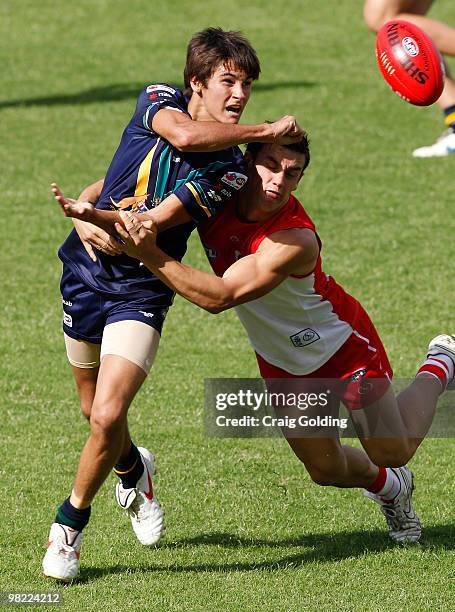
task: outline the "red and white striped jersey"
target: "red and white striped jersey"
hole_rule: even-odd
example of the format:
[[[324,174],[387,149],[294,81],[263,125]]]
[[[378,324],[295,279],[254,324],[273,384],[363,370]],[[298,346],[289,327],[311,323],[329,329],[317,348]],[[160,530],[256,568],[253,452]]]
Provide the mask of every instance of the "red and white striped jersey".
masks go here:
[[[333,278],[322,271],[320,253],[312,273],[304,277],[290,276],[266,295],[236,307],[237,313],[247,332],[251,344],[255,351],[268,362],[296,375],[309,374],[329,360],[353,332],[364,327],[365,319],[370,323],[368,316],[358,301],[344,291]],[[239,258],[255,252],[266,237],[278,231],[294,228],[308,228],[315,232],[321,249],[322,245],[312,221],[297,199],[291,196],[287,203],[272,217],[264,222],[246,222],[239,219],[236,213],[236,202],[232,201],[214,218],[200,225],[199,233],[211,265],[216,274],[220,276]]]

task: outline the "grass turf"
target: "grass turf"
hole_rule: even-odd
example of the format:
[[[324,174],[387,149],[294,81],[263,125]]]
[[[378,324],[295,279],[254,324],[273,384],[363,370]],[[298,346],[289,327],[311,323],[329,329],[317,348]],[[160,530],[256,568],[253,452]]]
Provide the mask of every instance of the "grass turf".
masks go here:
[[[180,85],[186,42],[194,32],[211,24],[244,31],[258,50],[264,69],[243,121],[260,121],[293,112],[310,133],[313,160],[297,194],[315,219],[324,243],[325,269],[363,302],[376,322],[398,377],[412,376],[428,339],[442,330],[453,330],[453,216],[450,183],[454,159],[413,160],[410,150],[434,139],[441,125],[437,108],[419,109],[405,104],[387,89],[374,63],[374,39],[362,23],[360,2],[352,0],[342,3],[291,0],[278,9],[273,3],[164,2],[82,0],[75,4],[6,0],[0,5],[1,57],[0,142],[2,224],[2,316],[0,321],[2,450],[0,469],[2,497],[0,590],[40,591],[57,587],[41,578],[40,567],[47,531],[57,505],[68,493],[87,427],[79,415],[73,383],[66,364],[60,329],[59,263],[54,253],[70,227],[52,203],[48,186],[55,179],[70,194],[103,175],[131,113],[138,90],[148,82],[163,80]],[[399,549],[388,541],[380,513],[355,490],[322,489],[314,486],[283,440],[217,440],[204,438],[202,426],[203,380],[207,377],[255,377],[255,361],[233,312],[213,317],[178,299],[166,323],[157,364],[131,410],[131,427],[135,440],[154,449],[158,457],[157,491],[167,510],[168,536],[157,549],[140,548],[113,498],[114,477],[110,478],[96,499],[85,542],[80,582],[62,590],[65,610],[302,610],[449,609],[453,603],[454,493],[452,440],[426,441],[411,464],[417,476],[415,503],[426,528],[420,546]],[[192,239],[186,261],[206,267],[198,241]],[[433,15],[450,21],[450,6],[436,5]]]

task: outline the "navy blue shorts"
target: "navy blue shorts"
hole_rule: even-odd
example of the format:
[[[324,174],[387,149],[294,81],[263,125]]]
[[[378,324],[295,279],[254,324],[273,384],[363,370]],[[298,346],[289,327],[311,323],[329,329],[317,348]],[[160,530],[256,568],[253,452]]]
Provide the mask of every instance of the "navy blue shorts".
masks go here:
[[[125,320],[134,320],[142,322],[156,329],[160,334],[168,308],[154,304],[146,298],[141,298],[129,300],[107,297],[93,291],[80,281],[68,266],[64,265],[60,287],[62,296],[63,310],[63,331],[73,339],[86,341],[97,344],[101,344],[104,329],[108,324]]]

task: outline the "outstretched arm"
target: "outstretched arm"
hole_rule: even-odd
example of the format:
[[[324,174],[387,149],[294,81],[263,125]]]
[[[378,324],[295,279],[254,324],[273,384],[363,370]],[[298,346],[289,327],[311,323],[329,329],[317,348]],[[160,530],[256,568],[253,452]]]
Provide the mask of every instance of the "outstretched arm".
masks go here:
[[[117,255],[121,253],[118,243],[110,234],[94,224],[89,222],[92,211],[95,210],[93,205],[99,198],[104,183],[104,179],[102,179],[84,188],[77,200],[65,197],[56,183],[52,183],[51,189],[65,216],[72,217],[74,226],[84,247],[92,261],[96,262],[96,258],[95,249],[109,255]]]
[[[187,114],[173,111],[167,108],[161,108],[152,119],[152,130],[167,140],[176,148],[184,152],[202,152],[217,151],[241,144],[252,142],[274,143],[283,145],[297,142],[302,139],[304,132],[294,116],[284,116],[275,122],[252,125],[230,124],[213,121],[194,121]]]
[[[314,268],[320,249],[314,232],[309,229],[295,229],[278,232],[265,239],[256,253],[243,257],[228,268],[222,277],[196,269],[173,259],[156,246],[156,228],[149,222],[143,224],[128,213],[121,214],[124,226],[117,225],[117,230],[124,243],[122,248],[128,255],[140,259],[150,270],[173,290],[200,307],[215,314],[245,302],[256,299],[269,292],[292,274],[304,275],[310,273]]]
[[[51,189],[64,215],[72,218],[77,231],[80,235],[78,227],[82,228],[81,222],[95,226],[111,236],[118,236],[114,224],[122,222],[118,212],[98,209],[93,205],[98,199],[101,192],[103,181],[99,181],[85,188],[77,200],[65,197],[56,183],[51,183]],[[183,205],[179,198],[172,194],[157,207],[141,215],[141,219],[154,221],[160,231],[190,221],[192,218]],[[115,252],[110,254],[119,254]]]

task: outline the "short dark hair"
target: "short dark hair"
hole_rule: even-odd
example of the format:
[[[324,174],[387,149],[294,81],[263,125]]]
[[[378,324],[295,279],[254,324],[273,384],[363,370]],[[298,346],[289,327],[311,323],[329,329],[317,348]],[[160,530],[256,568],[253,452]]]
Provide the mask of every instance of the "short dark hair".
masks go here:
[[[231,64],[237,68],[244,71],[248,77],[254,80],[258,79],[260,71],[260,62],[254,49],[249,42],[240,32],[232,31],[225,31],[220,28],[210,27],[194,35],[188,45],[186,63],[184,71],[185,94],[190,96],[192,92],[190,84],[191,78],[196,77],[205,87],[208,80],[219,65]]]
[[[281,145],[282,146],[293,151],[303,154],[305,157],[305,161],[304,166],[302,172],[309,166],[310,160],[309,138],[307,133],[304,134],[301,140],[293,144]],[[249,142],[246,148],[246,152],[249,152],[254,161],[262,147],[267,146],[267,143],[255,142]]]

